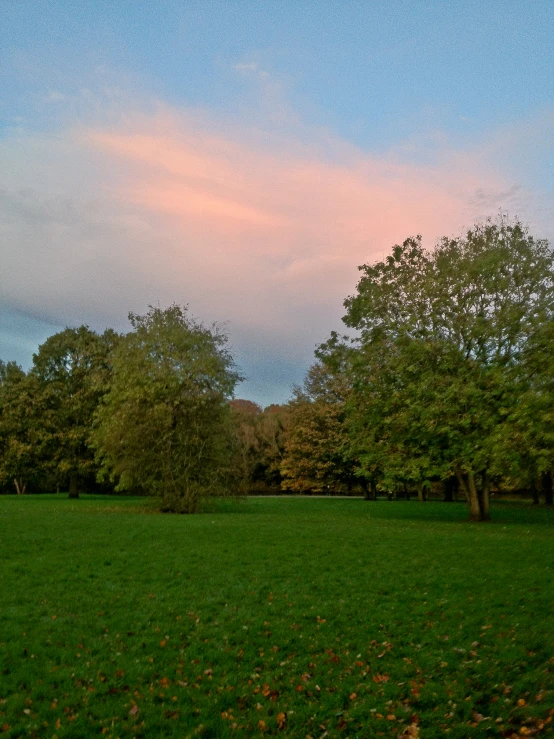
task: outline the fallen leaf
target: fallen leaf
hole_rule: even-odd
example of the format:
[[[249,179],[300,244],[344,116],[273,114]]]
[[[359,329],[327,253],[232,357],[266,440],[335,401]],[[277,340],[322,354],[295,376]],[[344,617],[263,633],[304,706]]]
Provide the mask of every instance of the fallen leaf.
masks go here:
[[[139,712],[139,710],[138,705],[134,704],[136,705],[133,705],[129,712],[129,715],[133,716],[137,716]]]
[[[281,729],[283,728],[286,720],[286,714],[283,712],[279,712],[276,717],[277,725],[278,723],[278,728]]]
[[[415,739],[419,737],[419,726],[415,723],[412,722],[404,731],[400,736],[399,734],[399,739]]]
[[[373,676],[373,680],[375,683],[388,682],[389,680],[389,675],[386,675],[378,674]]]

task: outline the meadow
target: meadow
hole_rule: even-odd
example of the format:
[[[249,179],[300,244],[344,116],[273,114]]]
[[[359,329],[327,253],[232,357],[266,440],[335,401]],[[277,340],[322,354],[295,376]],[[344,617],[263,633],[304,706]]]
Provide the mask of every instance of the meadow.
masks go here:
[[[491,524],[469,524],[464,504],[366,501],[358,499],[252,498],[192,516],[160,515],[146,499],[88,496],[73,501],[63,496],[0,497],[0,737],[232,737],[275,736],[319,739],[337,737],[475,737],[551,735],[554,718],[554,511],[523,504],[495,502]]]

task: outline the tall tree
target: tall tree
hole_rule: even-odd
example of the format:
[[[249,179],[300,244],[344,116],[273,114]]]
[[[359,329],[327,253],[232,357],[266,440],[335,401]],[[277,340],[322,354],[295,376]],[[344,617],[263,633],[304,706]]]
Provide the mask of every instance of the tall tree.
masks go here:
[[[68,328],[49,337],[39,348],[33,359],[31,374],[35,381],[37,400],[40,410],[34,420],[38,455],[50,469],[60,483],[69,482],[69,496],[76,499],[79,495],[79,486],[86,479],[94,480],[96,470],[93,453],[88,446],[92,418],[100,399],[108,387],[110,370],[110,353],[119,338],[111,329],[100,335],[85,326],[77,328]]]
[[[152,307],[144,317],[131,313],[129,317],[133,328],[120,342],[112,354],[113,372],[110,388],[97,412],[93,441],[103,473],[117,483],[117,490],[141,489],[159,497],[164,510],[191,513],[196,511],[203,496],[227,494],[233,452],[229,400],[240,377],[226,346],[226,336],[215,326],[207,328],[189,316],[186,307],[174,305],[164,310]]]
[[[347,324],[360,332],[358,347],[350,364],[354,414],[358,416],[357,427],[370,426],[379,418],[381,458],[398,475],[447,477],[455,473],[468,501],[471,520],[486,520],[489,516],[489,484],[491,475],[508,472],[505,453],[511,428],[508,418],[525,374],[526,356],[535,339],[554,314],[554,274],[552,253],[546,240],[535,240],[521,224],[501,220],[477,225],[460,238],[443,238],[432,252],[424,250],[419,236],[393,248],[391,255],[379,263],[363,266],[356,294],[345,301]]]

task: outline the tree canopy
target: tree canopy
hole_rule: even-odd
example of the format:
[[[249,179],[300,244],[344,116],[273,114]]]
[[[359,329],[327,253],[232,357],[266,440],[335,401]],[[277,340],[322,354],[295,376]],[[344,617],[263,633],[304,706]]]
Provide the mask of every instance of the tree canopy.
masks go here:
[[[289,427],[281,469],[283,477],[282,488],[293,492],[314,493],[341,492],[351,490],[354,484],[361,482],[355,477],[355,465],[351,456],[347,428],[345,421],[345,407],[350,388],[345,373],[335,371],[322,361],[317,361],[308,372],[303,388],[296,388],[290,406]]]
[[[93,454],[88,445],[93,413],[109,384],[111,351],[119,339],[118,335],[110,329],[101,336],[84,325],[76,329],[67,328],[47,339],[34,357],[31,375],[36,378],[40,408],[40,419],[35,419],[35,426],[38,430],[37,451],[43,462],[49,466],[58,481],[69,480],[70,497],[78,497],[78,488],[83,479],[94,477],[96,472]]]
[[[442,239],[433,251],[424,250],[420,237],[408,239],[381,262],[360,267],[362,274],[356,293],[345,301],[345,324],[360,331],[351,351],[348,368],[353,388],[349,419],[361,452],[362,466],[381,467],[382,474],[392,479],[422,480],[456,475],[469,503],[471,519],[488,519],[490,476],[507,473],[519,461],[512,442],[515,427],[522,429],[530,414],[520,411],[523,397],[527,405],[537,401],[551,409],[553,396],[544,392],[544,378],[551,376],[550,339],[554,308],[553,255],[546,241],[534,239],[520,223],[501,220],[477,225],[461,237]],[[535,370],[539,353],[543,358],[540,372]]]
[[[226,493],[231,471],[232,446],[229,400],[240,377],[226,346],[226,336],[215,326],[207,328],[189,316],[186,307],[174,305],[167,309],[151,308],[144,317],[131,313],[129,317],[133,330],[124,336],[112,354],[112,376],[109,390],[98,408],[92,438],[103,474],[115,482],[117,490],[142,489],[161,498],[163,509],[181,512],[195,512],[203,496]]]

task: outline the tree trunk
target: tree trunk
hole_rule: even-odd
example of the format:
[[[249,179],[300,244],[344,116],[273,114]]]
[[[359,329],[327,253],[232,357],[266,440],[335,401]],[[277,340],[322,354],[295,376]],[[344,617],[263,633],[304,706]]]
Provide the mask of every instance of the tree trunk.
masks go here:
[[[460,488],[463,490],[469,507],[469,520],[473,522],[486,521],[490,520],[490,506],[488,474],[485,471],[482,475],[482,490],[478,491],[475,475],[473,472],[465,474],[457,471],[457,476]]]
[[[469,509],[469,521],[481,521],[481,509],[475,481],[474,473],[468,473],[465,475],[460,472],[457,475],[460,485],[465,495]]]
[[[417,485],[417,490],[418,500],[421,502],[423,502],[423,484],[421,483]]]
[[[403,486],[404,488],[404,492],[406,500],[409,501],[410,499],[410,492],[407,484],[404,482]]]
[[[14,480],[14,484],[16,488],[16,491],[17,495],[21,495],[25,494],[27,486],[27,483],[26,483],[15,478]]]
[[[489,496],[490,488],[488,473],[485,470],[482,475],[482,489],[480,497],[481,517],[481,521],[490,521],[490,494]]]
[[[552,473],[553,472],[549,471],[542,474],[541,479],[542,485],[542,489],[544,494],[545,504],[550,506],[553,505],[553,482]]]
[[[69,491],[69,499],[75,499],[79,498],[78,483],[78,479],[76,474],[72,473],[70,476]]]
[[[451,478],[444,479],[444,496],[443,500],[446,502],[453,502],[453,494],[455,478]]]

